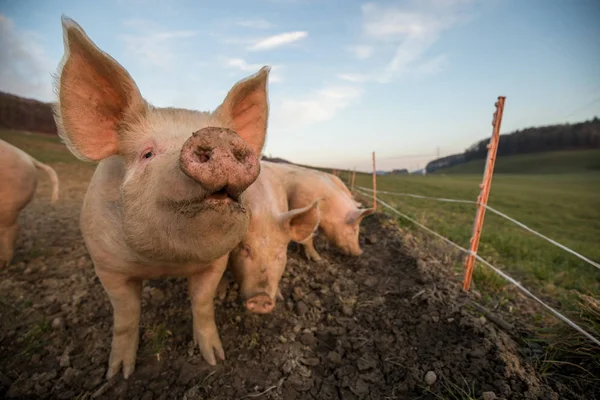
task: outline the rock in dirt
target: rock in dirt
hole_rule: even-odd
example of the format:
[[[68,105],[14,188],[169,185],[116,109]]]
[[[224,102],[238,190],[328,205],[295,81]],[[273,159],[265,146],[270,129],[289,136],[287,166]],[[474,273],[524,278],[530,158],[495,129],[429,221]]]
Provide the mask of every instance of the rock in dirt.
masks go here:
[[[304,294],[301,288],[299,287],[294,287],[292,291],[292,297],[294,301],[298,301],[304,297]]]
[[[67,346],[64,351],[60,358],[59,363],[60,367],[63,368],[69,367],[71,366],[70,355],[69,357],[70,350],[69,346]]]
[[[71,384],[71,383],[80,373],[80,371],[76,369],[70,367],[65,370],[65,371],[61,379],[67,384]]]
[[[64,326],[64,321],[62,318],[58,317],[56,318],[54,318],[51,325],[53,329],[54,329],[58,330],[63,328]]]
[[[328,353],[327,358],[330,362],[336,365],[341,364],[342,359],[339,353],[332,351]]]
[[[305,345],[308,346],[312,346],[316,345],[317,341],[313,334],[309,332],[304,332],[300,337],[300,342]]]
[[[354,390],[357,395],[365,395],[369,393],[369,387],[367,383],[363,380],[362,379],[358,379],[355,385]]]
[[[309,310],[308,306],[302,301],[301,301],[299,302],[298,302],[296,307],[296,311],[299,316],[304,316]]]
[[[498,398],[494,392],[490,391],[486,392],[483,392],[482,395],[483,400],[494,400],[498,399]]]
[[[193,365],[187,362],[184,362],[181,367],[179,375],[177,381],[178,384],[182,385],[186,385],[193,379],[199,375],[201,371],[198,366]]]
[[[425,375],[425,376],[424,380],[426,384],[430,386],[434,384],[437,380],[437,376],[434,371],[428,371]]]

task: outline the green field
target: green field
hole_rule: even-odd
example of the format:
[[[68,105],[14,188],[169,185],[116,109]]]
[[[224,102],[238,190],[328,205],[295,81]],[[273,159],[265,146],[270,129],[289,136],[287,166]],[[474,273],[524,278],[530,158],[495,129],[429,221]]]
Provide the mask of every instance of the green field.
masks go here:
[[[575,151],[501,158],[497,162],[488,204],[539,232],[595,261],[600,263],[600,172],[587,168],[600,160],[600,151]],[[478,254],[496,266],[501,268],[534,292],[555,301],[551,303],[575,318],[579,316],[580,293],[600,298],[600,270],[495,214],[487,211]],[[473,162],[427,175],[392,175],[378,176],[377,189],[382,191],[411,193],[435,197],[477,200],[484,162]],[[379,198],[430,228],[468,249],[476,209],[475,205],[450,203],[380,194]],[[508,283],[480,263],[476,263],[474,287],[484,293],[501,293]],[[355,185],[372,188],[372,176],[365,174],[357,174]],[[589,329],[594,329],[600,337],[600,321],[583,321]],[[400,225],[419,231],[418,227],[402,218],[396,216]],[[517,173],[521,167],[538,173]],[[347,180],[348,174],[342,173],[342,178]],[[464,268],[461,262],[456,268]],[[508,170],[515,173],[500,173]],[[380,204],[377,209],[385,209]]]
[[[64,144],[60,140],[58,136],[46,134],[31,133],[12,130],[0,129],[0,139],[1,139],[17,147],[22,149],[41,162],[48,163],[81,163],[78,159],[70,153]]]

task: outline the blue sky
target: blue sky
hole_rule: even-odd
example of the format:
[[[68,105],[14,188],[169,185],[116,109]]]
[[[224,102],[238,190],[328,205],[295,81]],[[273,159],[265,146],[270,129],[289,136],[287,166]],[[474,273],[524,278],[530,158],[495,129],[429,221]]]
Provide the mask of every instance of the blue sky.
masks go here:
[[[494,103],[499,95],[507,96],[502,133],[525,127],[584,120],[600,114],[600,4],[595,0],[416,0],[387,1],[313,0],[194,1],[190,0],[64,0],[3,0],[0,4],[0,90],[43,100],[53,100],[50,74],[55,71],[63,52],[60,17],[63,13],[77,21],[99,47],[117,59],[133,76],[146,99],[156,106],[174,106],[206,110],[215,109],[234,82],[257,71],[263,65],[272,65],[270,89],[270,126],[265,153],[298,162],[340,168],[371,169],[371,151],[377,152],[378,169],[404,168],[417,169],[436,156],[460,152],[474,142],[490,135]]]

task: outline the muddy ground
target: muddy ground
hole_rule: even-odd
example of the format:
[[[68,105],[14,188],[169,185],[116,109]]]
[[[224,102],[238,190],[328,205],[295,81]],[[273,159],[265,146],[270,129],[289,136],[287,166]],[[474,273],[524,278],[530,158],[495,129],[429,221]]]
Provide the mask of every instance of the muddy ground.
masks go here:
[[[516,326],[503,328],[480,315],[470,304],[473,299],[462,293],[450,268],[433,257],[419,258],[399,229],[384,214],[366,218],[361,228],[361,245],[365,252],[359,259],[340,255],[319,236],[315,242],[325,262],[309,266],[296,246],[290,245],[288,266],[281,285],[284,301],[278,303],[273,315],[253,315],[246,313],[233,284],[224,301],[216,300],[216,317],[227,359],[214,368],[207,365],[192,345],[191,310],[184,279],[168,279],[145,282],[137,369],[127,382],[120,375],[107,383],[105,376],[111,336],[112,312],[110,303],[93,271],[77,224],[81,202],[93,169],[57,165],[61,186],[61,201],[54,207],[49,206],[49,182],[42,176],[36,198],[19,217],[22,225],[14,263],[0,272],[0,396],[9,398],[108,399],[225,399],[242,398],[269,399],[405,399],[465,398],[557,399],[564,388],[543,383],[528,357],[538,349],[527,348],[515,338]],[[560,399],[576,396],[563,392]]]

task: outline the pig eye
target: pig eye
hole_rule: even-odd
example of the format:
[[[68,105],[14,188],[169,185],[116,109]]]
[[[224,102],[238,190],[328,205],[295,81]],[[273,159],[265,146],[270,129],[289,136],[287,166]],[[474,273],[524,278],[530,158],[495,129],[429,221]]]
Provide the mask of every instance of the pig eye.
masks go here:
[[[242,252],[243,256],[248,257],[250,256],[250,247],[247,245],[243,245],[242,248]]]
[[[148,151],[143,154],[143,158],[147,159],[151,158],[154,154],[152,151]]]

